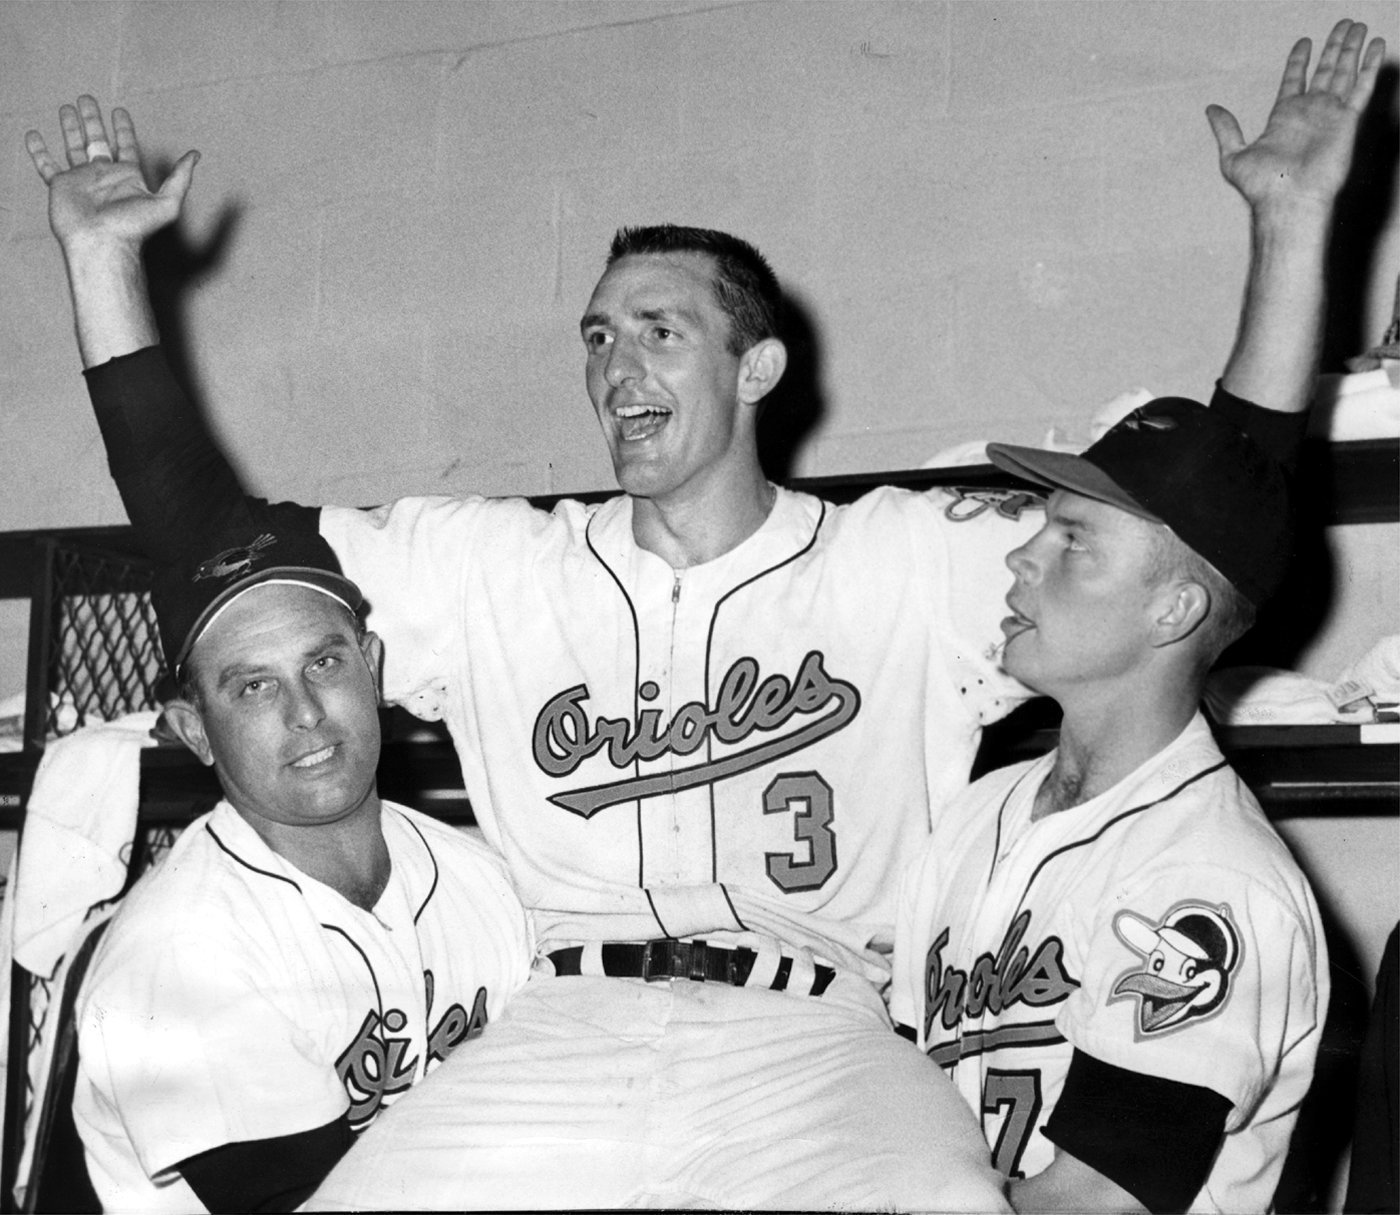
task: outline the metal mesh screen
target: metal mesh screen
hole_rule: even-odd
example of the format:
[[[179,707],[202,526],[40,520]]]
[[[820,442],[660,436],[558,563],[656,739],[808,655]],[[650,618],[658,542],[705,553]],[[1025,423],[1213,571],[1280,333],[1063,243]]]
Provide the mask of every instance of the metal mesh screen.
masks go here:
[[[61,541],[48,545],[46,593],[36,616],[40,635],[31,654],[30,699],[39,706],[26,733],[30,745],[41,746],[45,740],[72,733],[83,725],[158,706],[157,688],[164,671],[150,591],[153,573],[148,561],[81,543]],[[50,979],[31,974],[28,993],[27,1042],[30,1068],[26,1070],[25,1121],[30,1117],[35,1096],[33,1069],[43,1057],[54,990]],[[169,848],[180,828],[154,828],[139,832],[133,878]]]
[[[158,703],[156,689],[163,672],[155,614],[150,600],[151,568],[145,561],[92,549],[59,545],[53,551],[51,582],[52,619],[46,668],[49,681],[44,734],[49,737],[67,734],[92,720],[108,720],[136,710],[154,708]]]

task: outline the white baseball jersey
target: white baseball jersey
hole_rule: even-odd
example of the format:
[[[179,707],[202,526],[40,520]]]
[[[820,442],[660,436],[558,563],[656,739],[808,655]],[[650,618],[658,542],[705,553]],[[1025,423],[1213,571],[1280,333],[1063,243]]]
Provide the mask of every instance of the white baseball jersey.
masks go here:
[[[1053,764],[1053,754],[991,773],[963,793],[940,818],[923,856],[907,872],[901,897],[891,1007],[895,1019],[916,1028],[920,1047],[949,1073],[979,1117],[999,1169],[1011,1176],[1033,1176],[1050,1165],[1055,1147],[1041,1132],[1059,1097],[1074,1048],[1118,1068],[1210,1089],[1232,1102],[1223,1145],[1192,1210],[1266,1210],[1272,1200],[1299,1106],[1309,1087],[1328,996],[1327,957],[1317,909],[1305,879],[1246,787],[1226,764],[1199,713],[1178,739],[1112,789],[1084,804],[1031,822],[1034,795]]]
[[[467,791],[486,836],[504,854],[524,903],[535,911],[542,951],[587,941],[703,936],[723,945],[782,942],[883,983],[899,872],[929,831],[930,810],[964,785],[984,725],[1026,693],[997,667],[1004,596],[1011,583],[1004,555],[1035,531],[1038,510],[1013,519],[1026,495],[990,495],[999,505],[950,493],[880,489],[843,508],[783,490],[762,528],[714,561],[680,571],[634,543],[631,500],[623,495],[595,508],[567,501],[548,514],[518,500],[406,499],[374,512],[323,509],[321,531],[371,603],[369,622],[386,644],[386,695],[425,717],[445,717],[461,759]]]
[[[203,1210],[201,1203],[174,1167],[182,1160],[228,1143],[288,1135],[320,1127],[346,1114],[357,1131],[467,1038],[475,1037],[527,978],[532,943],[525,915],[496,858],[482,845],[412,810],[384,803],[382,821],[393,867],[389,883],[372,912],[362,910],[272,852],[226,801],[188,827],[164,860],[135,887],[116,914],[93,960],[77,1009],[80,1055],[74,1110],[95,1188],[106,1210]]]

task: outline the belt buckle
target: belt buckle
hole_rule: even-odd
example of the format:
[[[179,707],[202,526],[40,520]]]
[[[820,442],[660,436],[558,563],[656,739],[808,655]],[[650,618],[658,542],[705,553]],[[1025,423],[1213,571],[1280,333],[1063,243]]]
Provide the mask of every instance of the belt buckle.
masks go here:
[[[683,942],[668,938],[648,940],[643,947],[642,970],[641,977],[648,982],[673,979],[682,975],[684,971],[680,969],[682,963],[688,964],[688,957],[682,957],[682,951],[688,955],[688,949]]]
[[[701,940],[687,942],[669,938],[649,940],[644,944],[641,978],[649,982],[662,980],[685,979],[705,981],[706,943]]]

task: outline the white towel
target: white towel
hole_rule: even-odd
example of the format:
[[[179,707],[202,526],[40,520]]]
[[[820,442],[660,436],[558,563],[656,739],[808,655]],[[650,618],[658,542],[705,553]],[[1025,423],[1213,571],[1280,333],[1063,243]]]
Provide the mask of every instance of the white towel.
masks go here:
[[[156,744],[150,733],[159,713],[150,709],[107,722],[95,723],[48,744],[36,774],[25,815],[14,900],[13,958],[32,973],[50,978],[90,907],[118,895],[125,881],[137,816],[141,749]]]
[[[1400,359],[1386,358],[1372,369],[1345,375],[1319,376],[1309,420],[1309,433],[1315,437],[1324,437],[1334,442],[1388,438],[1400,435]]]

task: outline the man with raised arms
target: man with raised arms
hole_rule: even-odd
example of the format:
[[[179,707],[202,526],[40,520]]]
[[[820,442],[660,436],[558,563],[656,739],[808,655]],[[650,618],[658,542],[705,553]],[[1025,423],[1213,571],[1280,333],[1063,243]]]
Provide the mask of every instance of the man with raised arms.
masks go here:
[[[1058,748],[1050,755],[986,775],[947,805],[904,885],[896,943],[892,1014],[958,1086],[979,1118],[1019,1211],[1270,1210],[1300,1105],[1310,1085],[1330,990],[1325,939],[1309,886],[1249,790],[1224,760],[1198,707],[1206,674],[1223,649],[1244,633],[1287,572],[1293,548],[1290,472],[1220,413],[1183,398],[1163,398],[1135,410],[1081,456],[991,444],[993,462],[1053,489],[1041,532],[1009,555],[1005,668],[1063,708]]]
[[[30,135],[73,287],[80,347],[114,475],[145,542],[167,550],[234,511],[320,531],[367,594],[386,647],[386,695],[450,726],[475,812],[539,923],[538,974],[474,1053],[472,1069],[450,1067],[384,1117],[316,1197],[324,1205],[680,1205],[990,1209],[1000,1201],[979,1132],[942,1078],[891,1032],[883,1000],[899,871],[928,835],[931,812],[964,785],[982,727],[1025,694],[996,664],[1006,552],[1028,539],[1035,525],[988,510],[961,522],[951,494],[878,490],[842,508],[769,484],[757,457],[757,408],[785,371],[777,279],[751,245],[721,232],[668,226],[620,231],[581,321],[587,387],[624,494],[596,507],[568,501],[546,514],[521,501],[409,498],[371,512],[250,501],[192,416],[159,351],[140,273],[140,241],[177,216],[194,164],[188,154],[154,194],[143,183],[129,117],[113,112],[114,148],[94,101],[62,110],[67,171]],[[1250,204],[1254,248],[1244,321],[1215,406],[1251,429],[1297,431],[1289,412],[1306,404],[1318,340],[1327,229],[1382,49],[1346,20],[1330,36],[1309,83],[1307,42],[1294,49],[1264,134],[1248,145],[1226,111],[1210,109],[1224,173]]]

